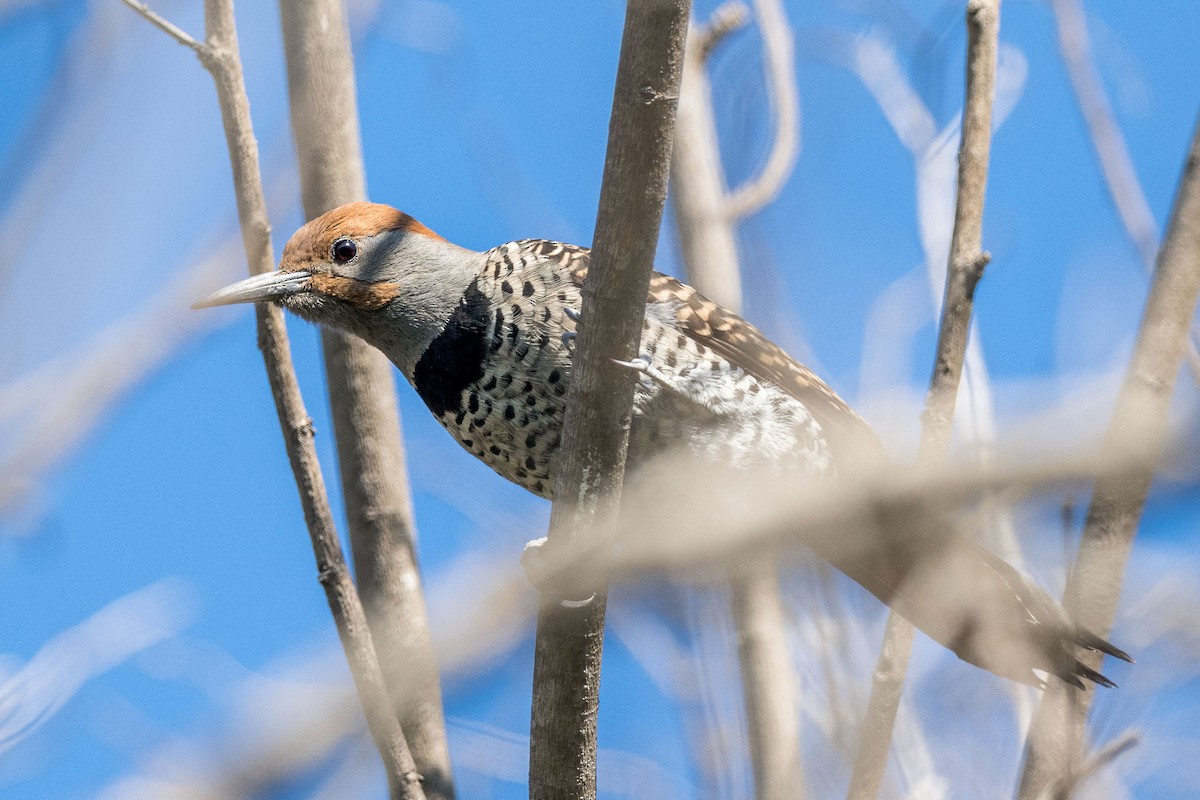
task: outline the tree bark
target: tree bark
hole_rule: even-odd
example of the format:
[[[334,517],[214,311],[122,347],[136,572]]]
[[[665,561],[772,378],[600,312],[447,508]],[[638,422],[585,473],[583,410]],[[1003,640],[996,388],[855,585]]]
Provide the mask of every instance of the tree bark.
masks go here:
[[[455,797],[438,672],[431,641],[416,554],[415,531],[392,366],[382,354],[354,336],[323,327],[322,338],[329,394],[356,576],[394,708],[405,729],[427,796],[446,800]],[[340,0],[284,0],[279,3],[286,50],[293,133],[296,142],[305,215],[308,220],[348,202],[367,199],[358,123],[356,92],[348,29]]]
[[[586,536],[597,521],[612,519],[618,507],[628,441],[634,372],[613,362],[636,357],[665,195],[689,10],[688,0],[628,0],[590,268],[582,290],[582,305],[572,384],[568,398],[548,543],[550,547]],[[531,716],[530,798],[595,798],[596,727],[606,591],[594,581],[579,583],[568,581],[543,586],[536,639]]]

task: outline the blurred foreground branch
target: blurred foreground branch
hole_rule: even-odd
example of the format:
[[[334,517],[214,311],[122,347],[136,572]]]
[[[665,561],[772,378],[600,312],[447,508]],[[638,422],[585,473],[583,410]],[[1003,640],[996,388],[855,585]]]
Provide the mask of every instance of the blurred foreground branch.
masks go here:
[[[967,73],[960,146],[956,210],[934,368],[922,418],[923,427],[918,458],[925,464],[943,462],[950,446],[953,418],[971,324],[974,292],[990,256],[982,250],[982,220],[989,162],[999,27],[999,0],[971,0],[967,7]],[[913,626],[893,610],[889,614],[847,795],[855,800],[869,800],[877,795],[882,780],[914,636]]]
[[[372,636],[394,708],[404,728],[427,796],[435,800],[451,800],[455,795],[437,665],[433,652],[416,552],[416,536],[392,365],[383,354],[355,336],[323,326],[321,330],[326,375],[355,572]],[[279,3],[286,52],[292,129],[296,143],[305,216],[309,220],[348,202],[367,199],[360,139],[350,38],[341,0],[284,0]]]
[[[1059,450],[1052,455],[998,453],[988,464],[960,461],[899,472],[892,464],[863,464],[861,473],[850,473],[835,486],[813,486],[805,473],[764,474],[697,462],[689,453],[661,457],[623,488],[619,520],[609,520],[595,537],[577,538],[548,550],[538,570],[550,584],[571,581],[594,586],[598,581],[631,582],[669,575],[678,578],[693,575],[708,581],[762,552],[777,551],[781,558],[806,559],[806,549],[846,559],[877,551],[885,542],[897,552],[921,551],[935,556],[948,540],[946,526],[893,525],[898,513],[918,507],[933,514],[948,513],[989,493],[1000,493],[1014,503],[1021,495],[1081,485],[1101,476],[1127,475],[1152,463],[1152,454],[1138,424],[1102,456],[1093,450]],[[498,629],[520,627],[520,619],[532,611],[525,577],[515,571],[497,573],[495,582],[455,613],[439,631],[439,650],[444,669],[453,672],[478,662],[495,649],[496,639],[488,636]],[[965,588],[960,599],[971,598]]]
[[[628,0],[616,81],[605,164],[590,266],[582,291],[581,319],[571,388],[568,395],[549,536],[551,549],[596,537],[595,522],[614,519],[621,497],[635,374],[614,360],[628,361],[636,355],[663,208],[690,4],[687,0]],[[536,637],[531,719],[530,798],[595,798],[596,724],[606,596],[601,580],[571,581],[544,583]]]
[[[1151,451],[1167,441],[1170,404],[1200,292],[1200,122],[1194,132],[1141,321],[1130,364],[1115,407],[1106,438],[1106,451],[1116,451],[1134,428],[1139,428]],[[1152,461],[1133,473],[1099,478],[1095,485],[1078,554],[1065,591],[1065,608],[1080,624],[1103,637],[1112,629],[1125,567],[1154,474]],[[1057,791],[1077,773],[1082,762],[1086,721],[1092,698],[1092,689],[1072,690],[1056,686],[1043,699],[1030,734],[1018,798],[1032,800]],[[1094,668],[1100,661],[1088,652],[1080,659]]]
[[[313,426],[299,393],[281,309],[269,304],[257,304],[258,339],[316,557],[319,579],[325,590],[373,738],[383,758],[393,797],[417,800],[424,797],[418,775],[398,720],[390,711],[387,694],[363,610],[340,548],[313,442]],[[274,255],[249,108],[238,50],[232,0],[206,0],[206,39],[200,43],[138,2],[123,0],[144,17],[194,51],[215,82],[227,140],[245,249],[251,273],[266,273],[274,268]]]

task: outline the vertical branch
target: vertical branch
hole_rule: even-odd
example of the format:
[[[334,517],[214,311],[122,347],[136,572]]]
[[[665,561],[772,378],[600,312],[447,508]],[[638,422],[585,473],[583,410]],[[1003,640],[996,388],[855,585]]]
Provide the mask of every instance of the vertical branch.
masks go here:
[[[429,631],[415,549],[415,532],[392,367],[382,354],[351,335],[323,327],[322,339],[332,415],[356,575],[394,708],[405,729],[426,793],[433,798],[453,798],[454,791],[437,668]],[[348,29],[340,0],[288,0],[279,3],[286,50],[292,126],[298,152],[304,211],[308,220],[347,202],[367,199],[359,133],[355,83]]]
[[[665,194],[689,11],[688,0],[628,0],[591,261],[582,292],[581,324],[563,433],[549,537],[551,547],[587,536],[596,521],[613,518],[618,505],[628,441],[634,373],[614,362],[636,356]],[[570,594],[567,583],[543,586],[536,638],[531,717],[530,798],[595,798],[596,727],[605,604],[603,588],[580,604],[578,582]]]
[[[718,136],[713,112],[711,86],[706,70],[706,59],[720,38],[745,21],[746,13],[743,5],[740,16],[730,16],[740,7],[727,5],[703,28],[695,28],[690,35],[684,62],[670,174],[672,205],[680,246],[690,283],[711,299],[734,311],[740,311],[742,304],[742,288],[733,218],[726,213],[727,187],[719,153]]]
[[[773,562],[765,562],[732,579],[732,613],[737,631],[739,660],[756,796],[759,800],[799,800],[805,796],[800,744],[799,686],[788,644],[789,634],[777,568]]]
[[[755,7],[767,57],[765,66],[778,126],[767,168],[734,196],[730,195],[722,168],[706,61],[719,38],[744,23],[747,11],[737,2],[720,7],[706,26],[692,29],[686,54],[671,169],[671,188],[677,229],[690,283],[701,292],[735,312],[741,312],[742,292],[735,228],[738,217],[758,208],[776,193],[789,172],[796,154],[798,103],[792,67],[790,31],[778,0],[757,0]],[[798,712],[798,687],[788,643],[788,628],[775,564],[767,561],[731,578],[731,610],[738,637],[738,654],[756,793],[759,798],[797,798],[803,793]]]
[[[922,417],[923,426],[918,458],[927,463],[941,462],[949,450],[954,412],[970,329],[974,292],[990,256],[982,250],[982,220],[989,162],[999,25],[999,0],[970,0],[967,6],[967,57],[966,86],[959,155],[956,207],[942,313],[932,377]],[[894,612],[890,611],[854,765],[848,797],[863,800],[876,797],[885,770],[889,746],[902,693],[914,634],[913,626]]]
[[[1117,456],[1128,447],[1129,431],[1136,430],[1155,450],[1165,443],[1170,403],[1200,291],[1200,123],[1193,136],[1139,328],[1134,350],[1107,432],[1105,446],[1107,456]],[[1088,630],[1105,637],[1112,628],[1125,567],[1153,476],[1151,467],[1129,474],[1105,476],[1096,481],[1077,557],[1066,588],[1064,605],[1073,618]],[[1083,758],[1083,736],[1094,690],[1056,686],[1042,701],[1029,738],[1018,796],[1022,800],[1043,797],[1048,791],[1065,792],[1073,784]],[[1101,654],[1086,652],[1078,657],[1090,668],[1098,667]]]
[[[269,304],[256,304],[259,343],[314,550],[319,579],[324,588],[372,736],[384,762],[392,798],[424,799],[416,769],[398,720],[387,709],[387,693],[361,605],[339,544],[313,442],[313,426],[302,401],[293,366],[281,309]],[[214,79],[228,145],[244,245],[252,273],[264,273],[274,268],[274,255],[249,108],[239,55],[232,0],[206,0],[206,41],[198,42],[139,3],[125,2],[178,41],[192,48]]]

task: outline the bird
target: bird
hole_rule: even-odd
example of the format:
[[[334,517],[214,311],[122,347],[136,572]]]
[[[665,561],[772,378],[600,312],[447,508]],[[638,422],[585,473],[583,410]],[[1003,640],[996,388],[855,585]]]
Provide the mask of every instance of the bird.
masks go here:
[[[503,477],[551,501],[580,318],[581,290],[591,258],[588,248],[539,238],[512,241],[482,252],[455,245],[402,211],[385,204],[354,202],[333,209],[301,226],[285,245],[278,269],[229,285],[196,304],[200,308],[240,303],[274,302],[302,318],[354,334],[383,352],[404,376],[438,421],[463,448]],[[869,426],[831,387],[745,320],[672,276],[652,273],[637,358],[624,364],[637,371],[629,443],[630,458],[644,461],[675,446],[735,468],[790,468],[818,480],[834,480],[839,466],[864,455],[883,457],[881,444]],[[1079,647],[1131,662],[1130,655],[1072,621],[1058,603],[1021,573],[980,545],[962,542],[933,554],[884,542],[877,548],[817,553],[963,660],[1012,680],[1043,687],[1051,674],[1076,687],[1116,684],[1077,658]]]

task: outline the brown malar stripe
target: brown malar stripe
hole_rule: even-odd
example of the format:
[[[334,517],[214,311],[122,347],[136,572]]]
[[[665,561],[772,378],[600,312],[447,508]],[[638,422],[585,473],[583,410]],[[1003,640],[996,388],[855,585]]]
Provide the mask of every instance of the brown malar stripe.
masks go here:
[[[362,310],[374,311],[381,308],[400,294],[400,287],[395,283],[383,281],[373,283],[327,273],[315,273],[309,283],[311,290],[345,301]]]

